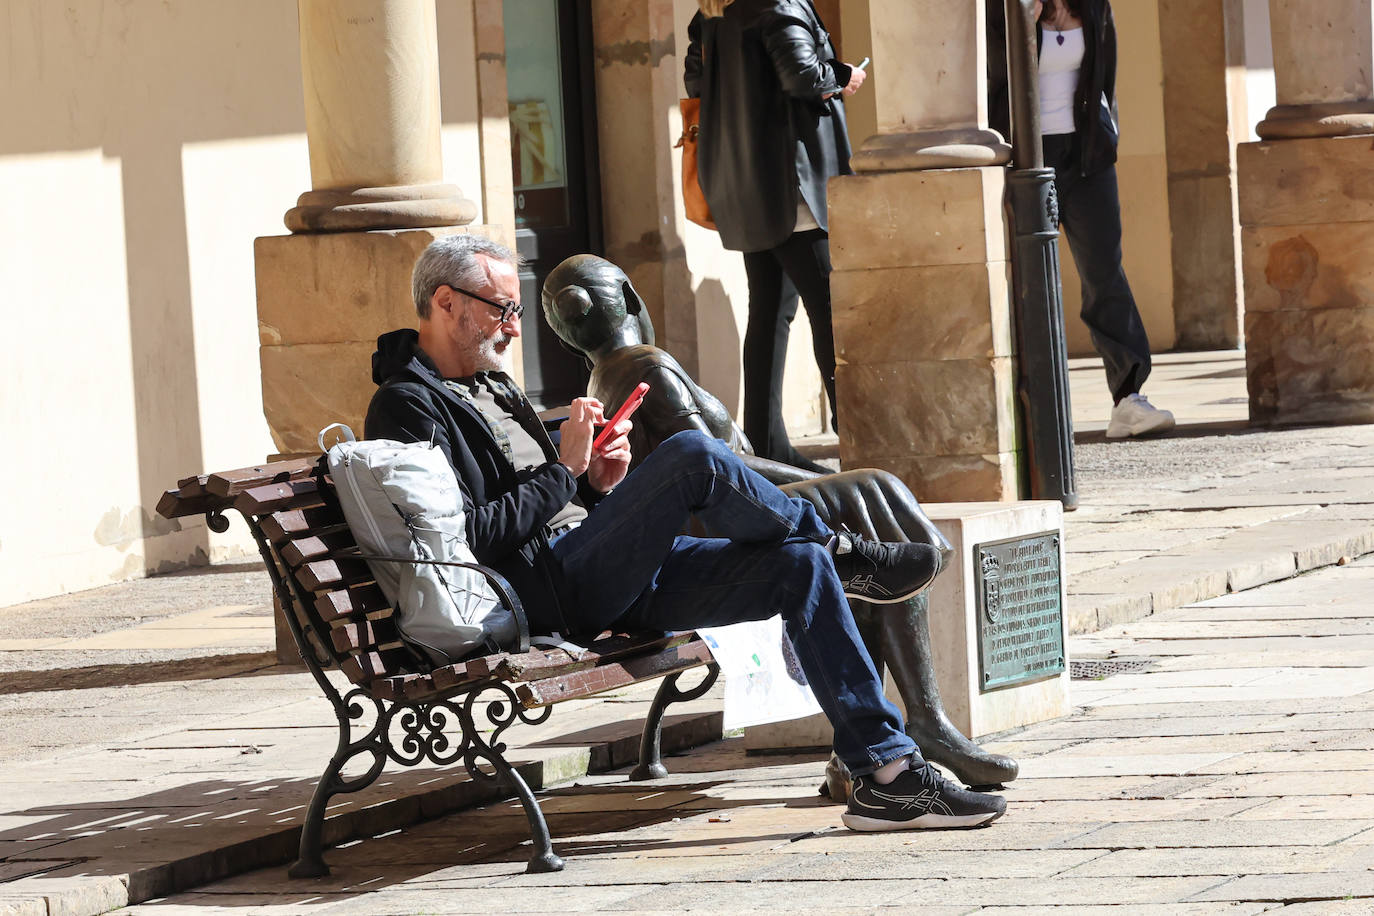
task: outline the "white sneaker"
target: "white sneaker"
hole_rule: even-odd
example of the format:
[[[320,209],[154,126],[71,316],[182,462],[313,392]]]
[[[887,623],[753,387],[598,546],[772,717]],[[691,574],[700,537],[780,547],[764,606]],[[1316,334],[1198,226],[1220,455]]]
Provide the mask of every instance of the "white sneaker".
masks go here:
[[[1137,393],[1129,395],[1116,404],[1112,410],[1106,433],[1106,438],[1124,438],[1165,431],[1174,427],[1175,419],[1170,411],[1156,408],[1143,396]]]

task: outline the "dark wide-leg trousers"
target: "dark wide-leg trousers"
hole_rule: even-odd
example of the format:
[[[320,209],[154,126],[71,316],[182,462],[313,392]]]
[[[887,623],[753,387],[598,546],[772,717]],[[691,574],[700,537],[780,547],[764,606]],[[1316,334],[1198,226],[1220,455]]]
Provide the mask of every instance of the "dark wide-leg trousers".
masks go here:
[[[1045,165],[1054,169],[1061,224],[1081,280],[1082,305],[1080,316],[1090,330],[1094,348],[1103,360],[1107,380],[1114,402],[1140,391],[1151,370],[1150,344],[1122,265],[1122,228],[1116,171],[1114,166],[1085,177],[1081,172],[1074,134],[1055,134],[1042,137]]]
[[[813,354],[826,390],[832,417],[835,413],[835,356],[829,280],[831,269],[828,234],[821,228],[793,234],[785,243],[773,249],[743,254],[749,289],[749,311],[743,351],[744,401],[744,430],[758,455],[787,463],[794,459],[782,416],[783,375],[791,322],[797,313],[798,293],[805,307],[812,334]]]

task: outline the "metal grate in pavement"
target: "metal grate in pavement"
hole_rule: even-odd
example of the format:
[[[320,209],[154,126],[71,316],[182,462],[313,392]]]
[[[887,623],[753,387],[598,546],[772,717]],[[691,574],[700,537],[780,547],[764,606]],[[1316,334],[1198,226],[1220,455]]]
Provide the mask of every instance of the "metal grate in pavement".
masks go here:
[[[1070,675],[1072,680],[1100,680],[1119,673],[1144,671],[1154,666],[1157,660],[1152,658],[1114,658],[1112,659],[1082,659],[1070,661]]]

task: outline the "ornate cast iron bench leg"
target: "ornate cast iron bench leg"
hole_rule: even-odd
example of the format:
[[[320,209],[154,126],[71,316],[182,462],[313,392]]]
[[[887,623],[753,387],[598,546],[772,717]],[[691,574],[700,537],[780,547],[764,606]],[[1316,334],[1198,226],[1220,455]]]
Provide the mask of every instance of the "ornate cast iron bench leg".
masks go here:
[[[329,868],[322,858],[322,823],[329,800],[336,794],[355,792],[367,787],[380,775],[388,757],[384,736],[387,714],[379,701],[356,689],[335,704],[339,728],[338,745],[316,787],[303,822],[298,858],[287,871],[291,878],[309,878],[329,875]],[[377,714],[377,723],[358,741],[351,741],[351,719],[361,718],[364,711],[360,701],[365,699],[374,704]],[[341,776],[344,765],[362,753],[372,753],[373,761],[366,772],[350,780]]]
[[[534,851],[527,865],[526,873],[544,873],[562,871],[565,862],[553,852],[550,833],[538,802],[528,784],[503,756],[507,746],[498,739],[503,731],[516,721],[537,725],[547,720],[552,712],[552,706],[543,707],[537,714],[532,714],[521,706],[514,693],[507,685],[498,683],[468,694],[460,708],[444,702],[442,706],[456,713],[462,729],[462,743],[454,755],[430,756],[436,762],[446,762],[461,754],[466,769],[474,779],[502,780],[515,791],[520,800],[528,822]],[[488,742],[481,738],[475,725],[473,713],[477,697],[488,689],[502,693],[502,698],[489,703],[485,711],[486,718],[495,728]],[[494,776],[481,769],[480,761],[484,761],[496,771]],[[440,728],[444,724],[441,717],[436,723]]]
[[[666,708],[673,703],[697,699],[706,693],[713,685],[719,674],[719,666],[711,663],[708,667],[707,675],[700,684],[686,691],[679,691],[676,686],[678,680],[684,672],[678,672],[664,679],[652,703],[646,719],[641,739],[639,762],[629,776],[630,781],[641,781],[665,777],[669,773],[661,761],[661,725]]]

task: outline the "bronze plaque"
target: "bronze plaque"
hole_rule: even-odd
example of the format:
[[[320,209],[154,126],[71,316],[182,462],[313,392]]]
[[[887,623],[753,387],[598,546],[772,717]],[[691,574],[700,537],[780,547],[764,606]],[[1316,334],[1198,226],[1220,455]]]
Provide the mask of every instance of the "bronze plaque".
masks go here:
[[[1056,676],[1065,670],[1060,552],[1060,540],[1057,531],[974,545],[973,551],[978,619],[978,640],[981,687],[983,691]]]

